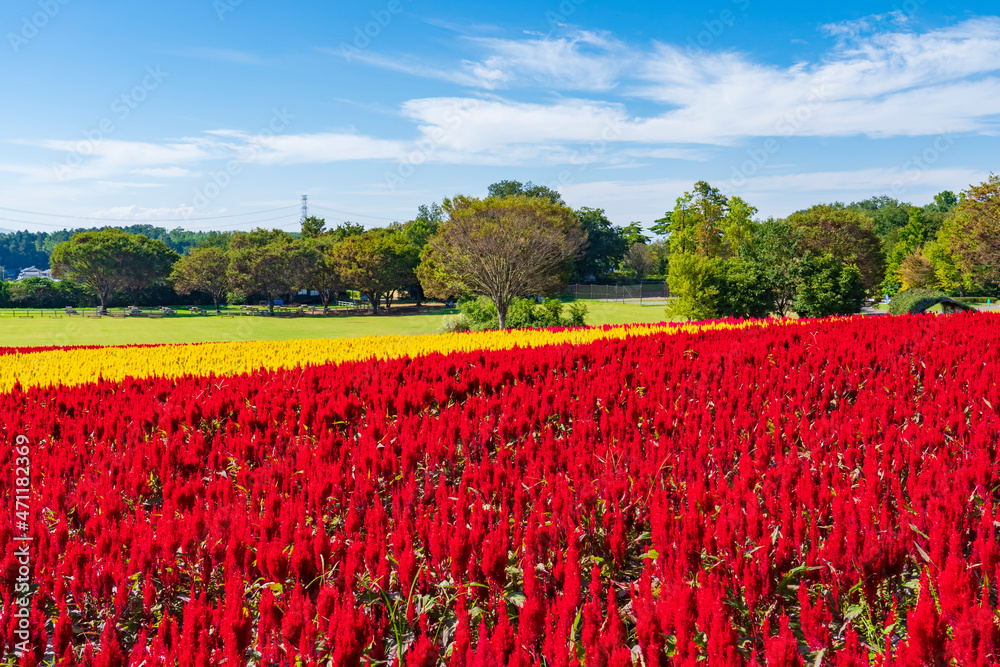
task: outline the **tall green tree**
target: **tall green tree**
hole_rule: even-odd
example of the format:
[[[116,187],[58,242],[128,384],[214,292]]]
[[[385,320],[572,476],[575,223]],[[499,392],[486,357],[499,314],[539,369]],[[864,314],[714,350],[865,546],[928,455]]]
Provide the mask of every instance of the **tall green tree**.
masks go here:
[[[330,302],[334,300],[339,292],[343,291],[347,288],[342,269],[338,260],[338,243],[328,235],[311,238],[305,241],[312,250],[312,261],[307,264],[306,269],[303,275],[302,288],[317,291],[324,309],[324,315],[328,312]]]
[[[860,270],[855,266],[846,263],[829,253],[820,256],[808,255],[802,259],[800,267],[801,278],[793,305],[794,310],[799,316],[814,318],[836,315],[848,315],[860,312],[866,293]]]
[[[335,261],[345,284],[367,296],[374,314],[378,314],[381,301],[385,299],[387,307],[391,307],[393,295],[414,281],[414,272],[419,260],[419,250],[398,231],[388,230],[372,230],[362,235],[351,236],[336,246],[334,253]]]
[[[613,225],[606,215],[604,210],[585,207],[575,211],[574,216],[587,237],[587,243],[579,258],[574,265],[573,281],[586,282],[592,279],[600,279],[614,272],[621,262],[630,246],[623,229]]]
[[[91,289],[99,298],[101,310],[105,309],[112,295],[123,288],[126,274],[126,265],[132,255],[133,245],[133,236],[117,228],[110,228],[100,231],[86,232],[75,234],[68,240],[56,246],[51,256],[53,276],[57,278],[65,278],[84,285]]]
[[[902,287],[903,280],[900,270],[905,259],[918,251],[923,247],[926,236],[926,229],[923,222],[923,215],[921,209],[914,207],[909,210],[909,221],[907,225],[899,230],[897,241],[888,258],[886,274],[882,289],[884,293],[890,296],[895,295]]]
[[[122,266],[122,288],[131,298],[133,306],[138,307],[141,293],[144,289],[158,284],[162,285],[170,274],[174,264],[181,256],[160,240],[147,238],[144,234],[132,235],[130,245]]]
[[[496,306],[500,329],[506,328],[507,313],[515,298],[538,294],[554,294],[565,282],[586,241],[586,236],[571,209],[543,197],[506,196],[481,199],[458,197],[443,204],[450,217],[429,241],[422,256],[418,274],[425,289],[431,295],[445,297],[465,293],[488,297]]]
[[[305,281],[305,277],[315,260],[315,251],[302,242],[297,242],[288,234],[280,230],[268,230],[258,229],[251,232],[235,234],[230,244],[230,257],[229,276],[234,291],[245,296],[258,294],[266,297],[269,311],[273,315],[274,301],[280,297],[293,294]]]
[[[881,241],[872,228],[872,222],[868,215],[860,210],[839,206],[822,204],[793,214],[787,218],[787,222],[798,229],[802,236],[801,244],[803,251],[809,251],[818,256],[829,254],[847,265],[853,264],[860,270],[865,288],[869,295],[877,295],[885,276],[886,263]]]
[[[312,239],[323,235],[327,232],[325,219],[314,216],[309,216],[301,221],[301,238],[306,239]]]
[[[709,257],[692,252],[680,252],[671,256],[668,278],[670,289],[675,298],[666,308],[666,315],[670,318],[697,320],[711,319],[718,316],[719,308],[720,289],[725,273],[725,264],[717,257]]]
[[[668,235],[672,254],[693,253],[706,257],[718,257],[722,255],[725,220],[728,213],[729,199],[718,190],[703,180],[695,184],[693,191],[686,193],[677,199],[673,212],[667,216],[656,221],[651,230],[658,234]]]
[[[490,185],[488,189],[488,197],[493,198],[516,197],[543,198],[554,204],[565,204],[560,193],[547,186],[534,184],[530,181],[523,183],[513,180],[505,180]]]
[[[1000,175],[992,174],[987,181],[966,190],[954,212],[954,225],[950,239],[950,248],[961,271],[980,282],[1000,283]]]
[[[762,268],[765,282],[770,291],[773,304],[773,312],[782,318],[790,314],[800,278],[799,263],[801,255],[801,231],[785,221],[770,219],[760,224],[754,234],[752,258]]]
[[[622,267],[628,273],[636,277],[640,282],[651,273],[654,267],[654,259],[652,254],[648,247],[643,243],[635,242],[629,249],[622,262]]]
[[[230,287],[229,272],[230,257],[226,251],[217,247],[194,248],[189,255],[181,258],[174,265],[170,279],[179,295],[187,295],[197,291],[211,294],[217,313],[220,309],[220,304],[225,297]]]

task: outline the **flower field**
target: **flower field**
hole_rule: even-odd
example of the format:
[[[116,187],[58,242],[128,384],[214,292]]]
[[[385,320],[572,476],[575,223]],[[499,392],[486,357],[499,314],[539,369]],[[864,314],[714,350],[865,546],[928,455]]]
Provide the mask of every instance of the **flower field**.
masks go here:
[[[398,665],[402,667],[756,665],[1000,665],[1000,464],[1000,316],[980,315],[916,316],[456,335],[436,337],[53,350],[8,350],[0,354],[1,490],[9,511],[0,513],[0,665]],[[30,442],[31,595],[25,655],[15,658],[20,630],[15,492],[16,436]]]

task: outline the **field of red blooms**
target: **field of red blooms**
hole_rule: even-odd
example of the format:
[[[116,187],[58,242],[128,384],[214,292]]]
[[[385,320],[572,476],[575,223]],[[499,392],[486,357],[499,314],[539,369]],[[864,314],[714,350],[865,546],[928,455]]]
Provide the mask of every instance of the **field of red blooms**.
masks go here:
[[[13,511],[0,513],[1,664],[101,666],[209,665],[590,666],[994,665],[1000,663],[997,605],[1000,579],[1000,317],[980,314],[846,319],[746,330],[667,334],[574,346],[443,355],[221,377],[137,380],[0,393],[4,446],[0,453],[0,494],[12,509],[16,434],[31,442],[32,577],[29,651],[18,662]]]

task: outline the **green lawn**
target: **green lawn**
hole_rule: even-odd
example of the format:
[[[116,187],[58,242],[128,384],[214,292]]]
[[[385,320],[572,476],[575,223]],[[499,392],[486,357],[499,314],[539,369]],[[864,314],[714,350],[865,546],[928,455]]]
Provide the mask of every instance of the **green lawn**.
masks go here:
[[[150,343],[189,343],[193,342],[330,338],[399,334],[408,335],[436,333],[444,314],[458,312],[453,310],[440,310],[432,314],[406,315],[311,317],[295,318],[238,317],[228,318],[182,316],[157,320],[141,318],[86,318],[79,316],[15,318],[8,310],[0,315],[0,346],[16,347],[25,346],[111,345]],[[664,304],[644,305],[586,301],[589,311],[587,323],[592,325],[664,321]]]

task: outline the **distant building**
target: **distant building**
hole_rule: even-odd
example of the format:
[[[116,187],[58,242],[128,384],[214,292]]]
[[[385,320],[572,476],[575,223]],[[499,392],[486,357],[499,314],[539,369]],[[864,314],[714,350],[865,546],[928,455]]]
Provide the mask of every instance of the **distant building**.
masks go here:
[[[20,270],[17,281],[20,281],[26,278],[38,277],[53,280],[51,273],[51,269],[41,270],[33,266]]]

